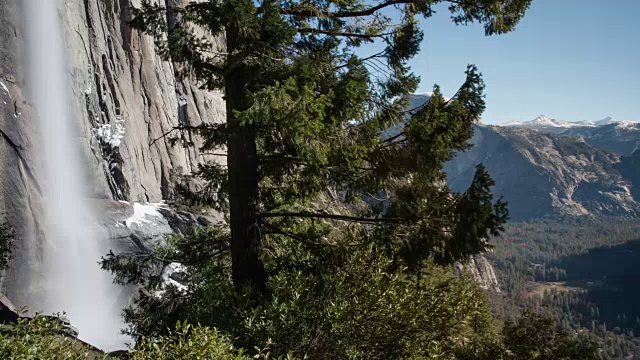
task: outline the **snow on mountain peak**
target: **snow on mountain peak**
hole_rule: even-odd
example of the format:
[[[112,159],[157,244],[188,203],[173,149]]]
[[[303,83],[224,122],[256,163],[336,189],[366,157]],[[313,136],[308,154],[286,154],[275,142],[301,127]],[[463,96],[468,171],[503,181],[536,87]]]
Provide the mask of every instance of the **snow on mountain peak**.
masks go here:
[[[603,119],[594,121],[587,121],[589,120],[575,122],[561,121],[543,115],[539,115],[534,120],[519,122],[521,121],[510,122],[502,124],[501,126],[527,128],[537,130],[553,128],[563,128],[586,127],[597,127],[615,124],[622,127],[632,127],[639,123],[638,121],[634,121],[624,120],[625,121],[616,120],[611,117],[607,117]]]
[[[533,120],[529,122],[532,123],[543,125],[555,125],[556,123],[554,119],[549,118],[544,115],[539,115]]]
[[[581,125],[596,126],[602,126],[611,124],[620,122],[618,121],[613,119],[613,118],[609,116],[605,118],[600,120],[592,121],[589,120],[579,121],[575,123]]]
[[[570,127],[576,125],[568,122],[559,121],[555,119],[550,118],[544,115],[539,115],[534,119],[530,121],[518,122],[511,122],[503,124],[501,126],[532,128],[532,129],[552,127]]]

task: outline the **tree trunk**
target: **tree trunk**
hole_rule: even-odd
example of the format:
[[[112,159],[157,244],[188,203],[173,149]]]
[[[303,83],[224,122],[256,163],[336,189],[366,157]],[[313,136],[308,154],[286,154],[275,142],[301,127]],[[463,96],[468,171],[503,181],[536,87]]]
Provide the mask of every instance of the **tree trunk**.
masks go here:
[[[227,160],[229,187],[230,220],[231,240],[232,268],[232,277],[234,284],[237,288],[249,286],[256,290],[263,291],[266,286],[266,275],[262,258],[262,240],[257,217],[258,195],[258,164],[255,134],[255,125],[251,124],[242,125],[234,115],[234,111],[243,111],[249,107],[246,90],[247,83],[242,66],[232,69],[225,79],[225,90],[227,117],[227,122],[230,132],[227,142],[228,152]],[[227,51],[232,54],[236,47],[237,31],[230,26],[227,32]],[[234,63],[235,59],[231,58],[228,63]]]

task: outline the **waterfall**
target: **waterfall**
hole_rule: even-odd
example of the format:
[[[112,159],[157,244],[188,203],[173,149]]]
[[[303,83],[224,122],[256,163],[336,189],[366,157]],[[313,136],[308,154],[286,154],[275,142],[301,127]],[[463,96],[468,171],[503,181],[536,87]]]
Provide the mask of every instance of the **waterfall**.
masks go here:
[[[98,224],[96,212],[89,200],[83,161],[78,133],[78,124],[72,110],[70,98],[70,80],[67,74],[65,45],[57,0],[25,0],[28,68],[28,85],[36,111],[41,135],[42,161],[44,165],[44,197],[46,213],[46,244],[42,250],[42,267],[37,276],[40,289],[38,297],[43,298],[29,300],[41,305],[43,313],[65,312],[72,325],[79,330],[79,338],[105,350],[123,349],[126,338],[118,331],[124,327],[116,300],[119,288],[112,284],[112,276],[99,268],[98,261],[109,249],[108,242]]]

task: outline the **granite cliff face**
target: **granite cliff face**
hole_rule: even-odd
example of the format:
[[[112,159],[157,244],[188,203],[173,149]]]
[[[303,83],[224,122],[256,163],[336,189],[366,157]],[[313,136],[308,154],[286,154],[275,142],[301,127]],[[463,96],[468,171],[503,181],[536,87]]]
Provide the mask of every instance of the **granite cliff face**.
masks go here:
[[[490,263],[484,255],[476,255],[470,259],[468,263],[463,264],[457,263],[455,266],[458,272],[466,271],[471,274],[473,278],[477,281],[482,289],[489,290],[498,293],[502,293],[495,272],[493,265]]]
[[[634,216],[640,215],[640,204],[633,195],[634,183],[634,170],[630,169],[626,172],[620,172],[621,157],[614,153],[591,146],[581,138],[570,136],[561,136],[528,129],[507,127],[483,126],[476,126],[472,142],[474,146],[469,151],[459,154],[445,166],[450,187],[457,191],[463,191],[471,181],[476,163],[484,163],[496,183],[493,189],[496,196],[502,196],[509,204],[511,218],[516,220],[536,218],[552,214]]]
[[[474,146],[466,152],[459,153],[444,166],[448,185],[455,191],[464,192],[472,181],[476,165],[483,163],[496,183],[492,190],[496,197],[502,197],[509,202],[510,217],[514,220],[533,219],[555,214],[570,215],[588,215],[639,216],[640,212],[639,188],[640,168],[636,168],[640,135],[640,124],[627,121],[619,122],[609,118],[593,122],[564,122],[540,116],[531,121],[510,123],[500,126],[490,126],[479,124],[474,126],[474,135],[470,142]],[[420,106],[429,100],[429,94],[417,94],[412,97],[410,108]]]
[[[0,29],[0,159],[0,202],[5,220],[18,230],[18,240],[16,244],[14,262],[15,266],[4,276],[3,287],[9,288],[9,295],[17,306],[22,305],[19,287],[14,284],[31,284],[30,275],[25,269],[33,268],[41,260],[37,254],[44,238],[44,230],[40,223],[44,213],[42,198],[42,180],[35,120],[33,116],[33,110],[29,104],[25,82],[24,55],[25,47],[20,2],[3,2],[0,8],[0,21],[3,25]]]
[[[593,147],[606,149],[613,152],[623,155],[628,155],[640,149],[640,123],[622,122],[620,123],[615,123],[594,127],[582,127],[568,129],[562,132],[561,135],[568,136],[574,136],[580,138]]]
[[[157,202],[172,198],[174,181],[178,175],[190,173],[198,164],[213,158],[198,151],[201,140],[194,134],[174,131],[175,127],[223,121],[225,109],[221,93],[200,91],[195,83],[178,75],[174,64],[162,60],[156,51],[153,39],[129,28],[127,21],[131,19],[131,8],[140,6],[140,0],[63,0],[60,9],[67,48],[69,78],[79,146],[83,155],[88,183],[93,184],[92,198],[139,202]],[[13,269],[3,276],[3,286],[18,307],[26,302],[25,290],[37,282],[29,271],[41,262],[39,249],[44,245],[46,230],[42,222],[43,214],[40,138],[49,134],[40,134],[36,125],[24,67],[26,60],[24,9],[20,1],[8,1],[0,4],[0,74],[0,199],[7,221],[20,232]],[[168,137],[180,134],[195,147],[170,146]],[[188,0],[167,0],[167,5],[179,5]]]
[[[175,175],[189,173],[207,158],[198,151],[200,140],[192,134],[185,134],[195,147],[170,146],[168,134],[177,135],[173,128],[179,126],[196,126],[204,122],[218,122],[224,120],[224,104],[220,93],[200,91],[194,83],[178,76],[174,65],[159,58],[152,38],[131,29],[126,22],[131,20],[131,7],[139,7],[141,0],[100,1],[96,0],[65,0],[63,14],[66,38],[69,45],[69,70],[73,77],[73,90],[85,145],[96,183],[96,196],[132,201],[157,201],[172,197],[172,181]],[[174,0],[168,2],[177,5],[188,0]]]

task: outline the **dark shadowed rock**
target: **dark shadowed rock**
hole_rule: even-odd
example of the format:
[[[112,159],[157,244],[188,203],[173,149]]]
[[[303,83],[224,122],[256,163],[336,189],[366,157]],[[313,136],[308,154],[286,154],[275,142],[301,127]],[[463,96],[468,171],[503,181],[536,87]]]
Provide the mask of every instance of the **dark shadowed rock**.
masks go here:
[[[105,215],[101,219],[101,225],[106,233],[114,251],[150,250],[155,242],[162,242],[165,236],[172,233],[187,234],[196,226],[209,226],[222,222],[222,217],[209,214],[201,214],[197,215],[186,211],[179,211],[164,203],[128,203],[123,201],[105,200],[95,200]]]

